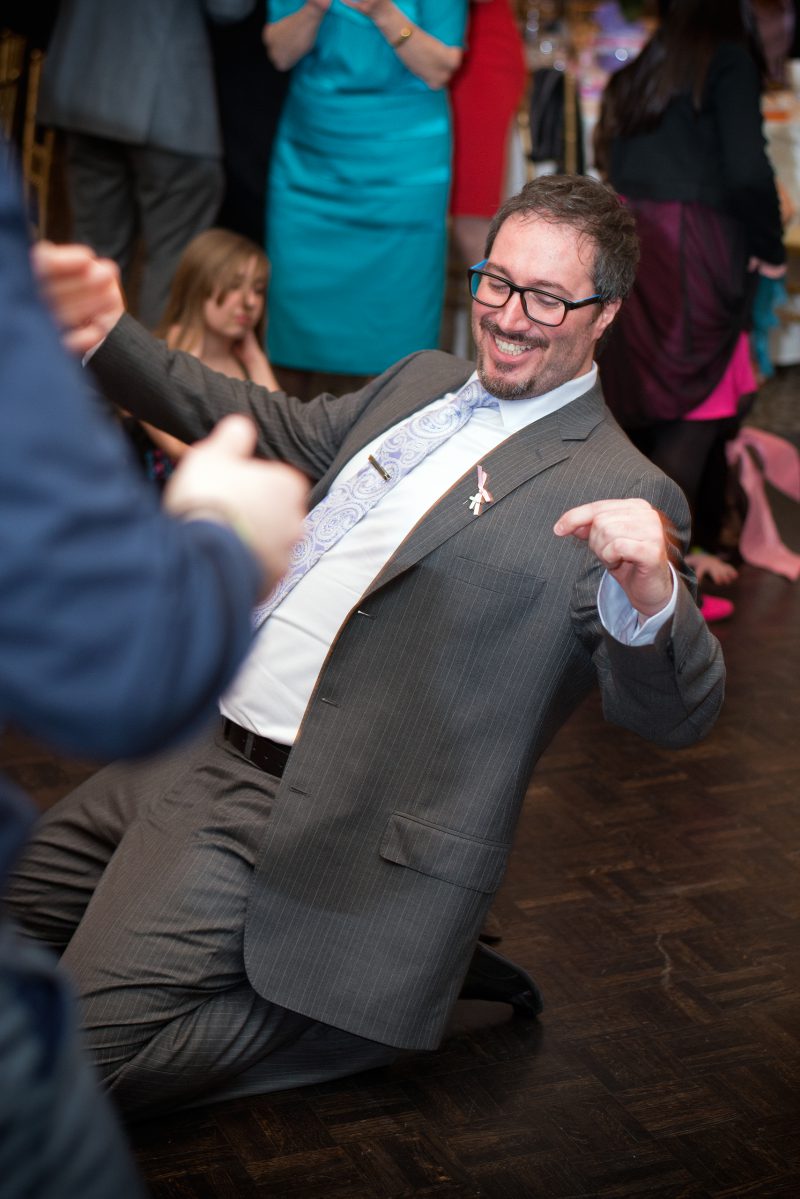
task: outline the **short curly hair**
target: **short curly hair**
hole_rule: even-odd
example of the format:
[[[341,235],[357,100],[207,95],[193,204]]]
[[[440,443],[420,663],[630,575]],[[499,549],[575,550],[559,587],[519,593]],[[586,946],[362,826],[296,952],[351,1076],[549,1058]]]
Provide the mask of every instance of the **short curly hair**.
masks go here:
[[[639,243],[633,216],[613,190],[607,185],[587,176],[573,175],[544,175],[530,182],[502,205],[491,221],[487,237],[485,254],[488,259],[500,227],[512,216],[538,218],[555,224],[572,226],[595,245],[595,253],[592,274],[595,291],[606,302],[625,298],[633,287],[639,256]]]

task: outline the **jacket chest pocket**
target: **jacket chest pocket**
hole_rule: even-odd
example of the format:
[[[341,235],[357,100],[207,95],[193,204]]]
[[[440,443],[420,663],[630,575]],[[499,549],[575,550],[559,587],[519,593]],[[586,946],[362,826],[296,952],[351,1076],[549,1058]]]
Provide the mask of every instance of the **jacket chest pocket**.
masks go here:
[[[546,585],[546,579],[530,573],[510,570],[461,556],[457,556],[447,565],[450,578],[464,584],[507,595],[514,599],[529,600],[538,595]]]

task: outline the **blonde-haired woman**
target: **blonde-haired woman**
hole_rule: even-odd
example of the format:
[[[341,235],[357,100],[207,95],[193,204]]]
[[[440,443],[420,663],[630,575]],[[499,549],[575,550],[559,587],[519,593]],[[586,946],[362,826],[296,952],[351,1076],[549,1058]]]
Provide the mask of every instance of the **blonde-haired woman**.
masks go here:
[[[178,264],[164,313],[156,332],[170,347],[190,353],[210,368],[230,376],[255,382],[271,390],[278,390],[279,386],[262,348],[265,334],[268,263],[262,248],[241,235],[222,229],[212,228],[195,237],[187,246]],[[133,439],[148,475],[160,483],[168,477],[173,463],[179,459],[187,447],[183,442],[148,424],[141,422],[150,444],[133,432]]]
[[[156,332],[170,347],[191,353],[206,365],[222,373],[256,382],[272,390],[278,390],[278,384],[262,348],[266,319],[266,289],[269,270],[267,259],[261,247],[239,234],[215,228],[203,232],[192,240],[184,251],[176,271],[163,317]]]

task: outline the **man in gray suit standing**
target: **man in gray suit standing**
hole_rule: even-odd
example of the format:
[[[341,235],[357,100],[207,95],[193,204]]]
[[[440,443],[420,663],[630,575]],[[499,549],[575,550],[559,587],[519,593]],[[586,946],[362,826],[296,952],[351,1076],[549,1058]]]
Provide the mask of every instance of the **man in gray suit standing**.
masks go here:
[[[316,480],[306,538],[281,589],[266,607],[250,658],[222,702],[223,722],[215,735],[179,755],[143,768],[111,767],[48,813],[16,878],[11,903],[28,932],[60,950],[82,993],[86,1034],[111,1091],[128,1111],[317,1081],[388,1060],[400,1049],[435,1049],[465,977],[483,919],[500,884],[531,771],[550,739],[592,686],[599,685],[607,718],[665,746],[686,746],[710,731],[723,699],[720,648],[700,617],[679,558],[689,531],[687,506],[679,490],[632,447],[604,406],[592,355],[633,282],[638,251],[632,219],[611,191],[587,177],[538,178],[505,204],[491,226],[486,259],[470,272],[477,367],[436,351],[411,355],[356,394],[304,404],[216,374],[157,343],[123,312],[119,293],[99,262],[87,265],[93,287],[44,258],[40,267],[80,351],[108,334],[92,360],[98,378],[123,406],[188,441],[202,435],[227,411],[248,411],[259,427],[262,452],[288,461]],[[425,264],[408,263],[408,288]]]
[[[222,148],[207,19],[226,24],[248,16],[256,0],[139,0],[135,3],[110,4],[105,0],[61,0],[43,71],[38,120],[66,132],[67,169],[74,238],[119,264],[126,285],[138,237],[143,239],[143,265],[137,310],[143,323],[153,328],[160,318],[180,254],[191,238],[214,223],[224,193]]]

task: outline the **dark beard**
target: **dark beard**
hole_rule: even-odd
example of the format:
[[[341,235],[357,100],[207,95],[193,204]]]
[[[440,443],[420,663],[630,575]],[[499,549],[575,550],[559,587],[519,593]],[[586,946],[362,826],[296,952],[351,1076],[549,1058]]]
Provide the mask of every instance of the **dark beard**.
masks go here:
[[[490,378],[485,369],[485,360],[483,352],[478,350],[476,367],[479,379],[484,388],[497,399],[510,400],[530,398],[536,394],[536,374],[516,382],[505,382],[500,373]],[[546,339],[539,337],[528,337],[510,336],[502,331],[491,318],[484,318],[481,322],[481,330],[504,340],[533,348],[546,349],[549,343]],[[504,369],[500,366],[495,368],[499,373]],[[509,365],[509,371],[513,368]]]

